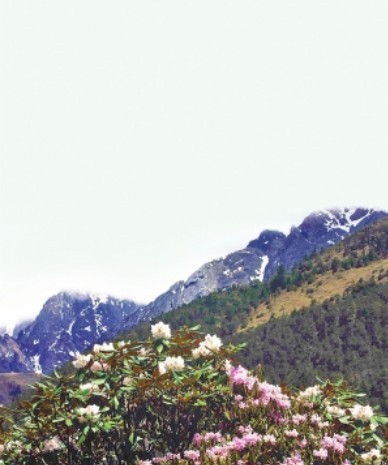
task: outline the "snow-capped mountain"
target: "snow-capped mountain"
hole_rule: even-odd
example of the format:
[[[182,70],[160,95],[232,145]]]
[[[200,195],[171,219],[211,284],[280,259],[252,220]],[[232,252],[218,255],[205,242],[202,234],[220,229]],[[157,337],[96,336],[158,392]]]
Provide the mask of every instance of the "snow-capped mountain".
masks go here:
[[[317,212],[310,215],[297,227],[292,227],[288,236],[279,231],[265,230],[245,248],[205,264],[196,271],[185,281],[179,281],[148,305],[140,306],[129,300],[122,300],[107,296],[62,292],[50,298],[44,305],[38,316],[32,323],[19,327],[13,332],[14,338],[7,335],[0,336],[0,372],[16,371],[49,373],[56,367],[69,360],[78,352],[84,352],[91,348],[94,343],[112,339],[122,332],[136,325],[140,322],[149,320],[217,290],[222,290],[234,286],[247,285],[255,281],[267,280],[273,276],[279,266],[283,265],[289,271],[306,256],[314,251],[318,252],[335,244],[351,234],[383,218],[388,218],[388,212],[359,208],[346,208]]]
[[[246,248],[230,254],[225,257],[205,264],[194,273],[185,281],[180,281],[176,283],[165,293],[161,295],[142,310],[141,320],[151,319],[161,314],[172,310],[199,297],[207,295],[215,290],[228,288],[235,285],[246,285],[256,280],[267,280],[273,276],[279,266],[283,265],[286,270],[290,270],[307,255],[314,251],[318,252],[335,244],[356,231],[380,219],[388,217],[388,212],[362,208],[344,208],[316,212],[306,217],[298,227],[292,227],[290,233],[286,235],[281,232],[272,230],[266,230],[261,233],[258,238],[249,242]],[[126,328],[133,326],[131,320],[125,323]]]
[[[69,360],[75,353],[87,351],[93,344],[104,339],[105,335],[114,327],[120,327],[124,320],[134,313],[138,312],[139,306],[131,301],[118,299],[108,296],[97,296],[85,294],[62,292],[48,299],[34,322],[18,333],[17,342],[32,364],[35,372],[50,372],[54,368]]]

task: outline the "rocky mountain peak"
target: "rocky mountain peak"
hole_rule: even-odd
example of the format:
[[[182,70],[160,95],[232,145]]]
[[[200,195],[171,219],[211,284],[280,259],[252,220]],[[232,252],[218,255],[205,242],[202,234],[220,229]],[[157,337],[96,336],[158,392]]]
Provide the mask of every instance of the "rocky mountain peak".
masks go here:
[[[259,236],[258,238],[249,242],[247,247],[250,247],[259,249],[265,253],[273,249],[281,247],[284,243],[286,236],[285,234],[279,231],[275,230],[264,230]]]
[[[112,327],[119,327],[126,318],[139,310],[139,306],[130,300],[122,300],[109,296],[102,296],[78,293],[61,292],[47,300],[34,322],[18,333],[17,342],[34,363],[35,371],[49,372],[54,368],[68,360],[76,353],[88,350],[94,343],[102,341],[110,331]]]
[[[305,218],[299,227],[302,233],[309,234],[319,231],[323,231],[327,232],[334,231],[340,235],[354,231],[363,221],[368,221],[372,218],[382,217],[386,212],[377,211],[376,210],[357,207],[355,208],[338,208],[314,212]]]

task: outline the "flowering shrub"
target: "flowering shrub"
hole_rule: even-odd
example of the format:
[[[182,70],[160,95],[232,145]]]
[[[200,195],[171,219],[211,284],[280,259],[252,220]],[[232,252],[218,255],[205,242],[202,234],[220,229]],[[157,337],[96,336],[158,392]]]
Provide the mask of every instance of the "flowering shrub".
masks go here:
[[[197,328],[184,328],[172,335],[169,327],[162,322],[151,327],[151,337],[145,342],[123,342],[95,345],[91,354],[77,356],[73,363],[77,371],[69,375],[57,375],[35,385],[35,392],[29,401],[22,401],[16,410],[1,408],[0,463],[27,465],[61,464],[66,465],[119,465],[124,464],[151,465],[209,465],[213,464],[254,465],[333,465],[374,465],[386,463],[387,445],[385,441],[387,418],[377,414],[371,407],[359,403],[360,395],[347,390],[343,383],[325,383],[297,393],[270,384],[240,366],[233,366],[229,361],[238,348],[224,346],[216,335],[201,336]]]

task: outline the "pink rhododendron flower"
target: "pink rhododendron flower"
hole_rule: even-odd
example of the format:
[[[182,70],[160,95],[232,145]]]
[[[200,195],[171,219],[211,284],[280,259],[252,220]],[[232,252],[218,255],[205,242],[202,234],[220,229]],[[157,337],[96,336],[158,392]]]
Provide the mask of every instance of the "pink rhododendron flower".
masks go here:
[[[289,438],[296,438],[300,435],[299,434],[296,429],[291,430],[285,431],[285,436],[287,436]]]
[[[215,441],[219,442],[223,441],[223,438],[221,433],[219,432],[213,433],[215,432],[208,432],[204,435],[203,439],[206,441]]]
[[[191,450],[185,450],[183,454],[186,459],[193,460],[195,461],[200,459],[200,453],[199,451]]]
[[[300,425],[300,424],[305,422],[307,418],[306,415],[297,414],[292,416],[292,423],[296,425]]]
[[[250,375],[248,370],[242,367],[243,366],[239,366],[237,367],[232,367],[229,372],[229,376],[231,384],[234,385],[242,385],[246,386],[249,390],[252,390],[254,385],[257,381],[257,378]]]
[[[263,436],[263,440],[266,444],[275,445],[276,443],[276,439],[274,435],[270,434],[267,434]]]
[[[318,449],[320,450],[314,450],[313,452],[313,456],[318,458],[322,460],[326,460],[328,456],[328,452],[327,449],[323,448]]]
[[[280,465],[304,465],[304,463],[299,454],[297,452],[290,457],[286,458],[284,462]]]

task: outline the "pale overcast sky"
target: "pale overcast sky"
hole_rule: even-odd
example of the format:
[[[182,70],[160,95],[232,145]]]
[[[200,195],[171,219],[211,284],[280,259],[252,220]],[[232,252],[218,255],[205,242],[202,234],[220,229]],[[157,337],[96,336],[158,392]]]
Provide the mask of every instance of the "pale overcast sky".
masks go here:
[[[367,206],[387,209],[388,147],[388,2],[382,1],[225,1],[184,1],[24,1],[2,0],[0,6],[0,116],[0,326],[37,313],[46,299],[63,288],[112,293],[147,303],[179,279],[185,279],[205,262],[243,247],[266,227],[287,230],[312,211],[335,206]]]

